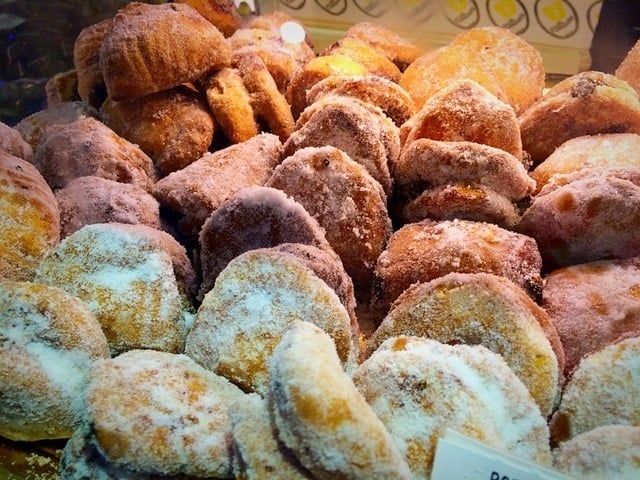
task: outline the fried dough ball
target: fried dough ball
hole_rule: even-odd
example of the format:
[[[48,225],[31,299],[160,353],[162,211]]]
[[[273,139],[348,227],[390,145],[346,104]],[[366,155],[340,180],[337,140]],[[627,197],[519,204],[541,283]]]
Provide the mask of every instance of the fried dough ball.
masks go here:
[[[624,334],[640,329],[640,299],[637,294],[640,288],[640,256],[622,260],[606,260],[575,265],[554,270],[546,276],[542,293],[541,304],[555,325],[563,345],[565,356],[565,372],[567,377],[585,356],[604,347]]]
[[[32,163],[34,154],[33,149],[30,144],[25,141],[18,130],[0,121],[0,149],[9,154]]]
[[[631,49],[627,53],[625,57],[615,71],[615,76],[625,81],[640,95],[640,41],[637,41]]]
[[[386,340],[374,354],[361,364],[353,379],[355,384],[375,413],[389,430],[398,448],[411,468],[413,478],[430,479],[438,439],[449,428],[520,457],[547,465],[552,462],[548,439],[549,433],[545,419],[525,386],[499,355],[480,345],[448,345],[422,337],[400,336]]]
[[[263,186],[255,186],[242,189],[232,196],[210,215],[202,227],[199,238],[202,281],[199,294],[201,299],[213,287],[219,274],[233,258],[249,250],[270,247],[283,243],[300,243],[312,245],[330,252],[334,253],[317,221],[300,204],[280,190]]]
[[[401,73],[398,67],[384,55],[378,51],[368,43],[355,37],[343,36],[343,37],[325,48],[320,54],[321,56],[334,55],[344,55],[354,60],[367,68],[369,74],[389,79],[395,83],[400,79]]]
[[[0,239],[0,278],[19,281],[33,280],[37,266],[45,255],[60,242],[61,233],[60,226],[60,213],[58,204],[52,190],[37,169],[27,161],[9,154],[0,149],[0,228],[2,232]]]
[[[17,441],[32,441],[46,439],[68,438],[79,423],[83,405],[83,396],[89,368],[95,360],[110,357],[107,341],[98,321],[85,304],[75,297],[58,288],[29,282],[0,281],[0,383],[2,387],[0,398],[0,436]]]
[[[376,260],[384,248],[392,232],[391,221],[387,211],[385,194],[379,183],[359,164],[342,151],[332,146],[302,148],[287,158],[277,167],[266,185],[284,191],[302,205],[318,222],[325,231],[326,238],[333,249],[340,257],[347,272],[353,280],[356,299],[369,296]]]
[[[81,100],[98,110],[107,97],[106,87],[99,62],[100,52],[100,48],[104,39],[112,26],[113,18],[110,17],[101,21],[83,28],[75,39],[73,54],[73,62],[77,77],[77,92]]]
[[[552,154],[554,150],[570,139],[581,136],[605,133],[633,133],[640,134],[640,100],[637,93],[627,82],[607,73],[592,71],[586,71],[570,76],[550,88],[543,97],[521,114],[518,119],[522,138],[523,147],[531,156],[534,166],[540,163]]]
[[[337,350],[341,367],[350,372],[355,369],[358,355],[358,346],[355,342],[348,313],[335,292],[309,268],[290,256],[270,249],[255,249],[241,254],[230,261],[218,277],[213,289],[205,295],[187,339],[185,353],[207,368],[227,378],[247,392],[267,393],[269,380],[269,365],[273,362],[272,355],[281,338],[297,320],[314,324],[326,332]]]
[[[238,11],[235,4],[232,0],[175,0],[176,3],[184,3],[196,9],[200,14],[214,25],[225,37],[229,37],[242,26],[243,20]]]
[[[102,121],[120,136],[137,145],[152,159],[160,176],[165,176],[172,172],[183,168],[198,159],[207,152],[213,140],[215,129],[214,122],[208,107],[201,95],[188,88],[182,86],[147,95],[141,98],[118,102],[108,98],[103,104],[100,110]]]
[[[270,364],[269,399],[273,417],[280,439],[314,477],[323,479],[336,478],[404,479],[413,477],[387,430],[342,368],[333,342],[330,337],[318,327],[308,322],[296,320],[285,334],[275,350]]]
[[[403,335],[417,335],[437,340],[443,343],[481,345],[501,355],[509,366],[528,389],[545,417],[551,414],[557,400],[563,365],[563,355],[560,340],[553,324],[545,312],[515,284],[504,277],[487,273],[459,273],[453,272],[426,282],[414,284],[403,292],[396,300],[387,315],[368,341],[364,356],[368,357],[388,338]]]
[[[640,336],[634,336],[616,342],[586,356],[574,371],[563,392],[561,401],[549,424],[553,441],[560,444],[574,438],[580,434],[605,425],[640,425],[640,377]]]
[[[173,3],[153,5],[137,2],[133,2],[117,12],[111,26],[100,47],[99,60],[108,95],[115,101],[128,100],[175,87],[181,84],[195,81],[204,75],[229,65],[231,60],[231,51],[221,32],[193,8],[183,3]]]

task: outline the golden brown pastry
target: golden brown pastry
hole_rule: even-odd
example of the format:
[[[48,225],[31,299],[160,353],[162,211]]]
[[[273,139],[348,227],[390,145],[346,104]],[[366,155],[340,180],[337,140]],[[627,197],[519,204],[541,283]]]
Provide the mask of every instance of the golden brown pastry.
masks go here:
[[[33,163],[34,152],[32,146],[24,140],[18,130],[0,121],[0,149],[8,154]]]
[[[411,473],[388,431],[342,368],[334,343],[329,335],[316,326],[308,322],[296,320],[285,334],[275,350],[269,368],[269,400],[274,421],[281,441],[315,477],[324,479],[335,478],[412,479]]]
[[[242,26],[243,20],[237,9],[234,1],[230,0],[175,0],[176,3],[184,3],[196,9],[200,14],[214,25],[225,37],[229,37],[238,29]]]
[[[251,16],[244,21],[244,28],[249,29],[258,29],[269,30],[282,36],[282,28],[284,24],[294,23],[305,32],[304,41],[313,52],[314,45],[313,40],[304,24],[288,13],[280,10],[275,10],[270,12],[266,12]]]
[[[203,76],[230,64],[232,53],[221,32],[193,8],[180,2],[155,5],[133,2],[118,11],[113,20],[112,26],[100,46],[99,60],[108,95],[114,100],[118,101],[136,98],[197,80]]]
[[[19,281],[28,281],[33,279],[36,268],[44,256],[60,242],[60,215],[58,205],[52,190],[37,169],[27,161],[11,155],[0,149],[0,231],[0,278]]]
[[[0,280],[0,383],[2,387],[0,398],[0,435],[11,440],[28,441],[47,439],[68,438],[79,424],[83,409],[83,396],[89,369],[94,361],[110,357],[107,341],[95,316],[82,301],[60,289],[35,283]]]
[[[631,49],[627,53],[625,57],[615,71],[615,76],[625,81],[640,95],[640,41],[637,41]]]
[[[78,79],[76,69],[73,69],[58,73],[49,78],[45,84],[45,95],[47,106],[52,106],[67,102],[80,101],[81,99],[78,93]]]
[[[174,171],[182,169],[205,154],[208,150],[213,140],[215,129],[214,122],[209,109],[203,97],[189,88],[180,86],[175,88],[147,95],[141,98],[117,102],[109,98],[103,104],[100,110],[102,121],[119,135],[130,142],[138,145],[153,161],[160,176],[165,176]]]
[[[367,68],[369,74],[389,79],[395,83],[400,79],[401,73],[398,67],[390,60],[386,56],[379,52],[367,42],[354,37],[345,36],[326,47],[320,54],[321,56],[334,55],[344,55],[354,60]]]
[[[74,41],[73,60],[77,78],[77,92],[81,100],[98,109],[107,97],[107,92],[99,61],[100,53],[100,48],[104,39],[112,26],[113,18],[110,17],[99,22],[85,27],[80,32]]]

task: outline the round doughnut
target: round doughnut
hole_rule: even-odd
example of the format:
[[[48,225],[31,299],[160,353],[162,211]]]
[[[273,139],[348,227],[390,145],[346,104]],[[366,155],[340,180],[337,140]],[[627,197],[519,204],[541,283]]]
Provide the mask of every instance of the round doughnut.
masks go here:
[[[444,343],[482,345],[500,355],[528,389],[545,417],[551,413],[559,392],[559,379],[562,372],[563,362],[561,343],[554,326],[545,312],[516,285],[507,278],[489,273],[461,273],[453,272],[429,281],[412,285],[397,298],[387,315],[368,341],[364,355],[369,356],[388,338],[403,335],[412,335],[430,338]]]
[[[315,57],[305,63],[294,71],[290,81],[287,85],[285,93],[285,97],[290,105],[293,116],[296,120],[308,104],[306,99],[307,91],[318,82],[333,75],[364,76],[369,74],[368,68],[347,56],[335,54]]]
[[[389,79],[394,82],[399,81],[401,73],[398,67],[384,55],[378,51],[367,42],[354,37],[345,36],[326,47],[320,54],[321,56],[334,55],[344,55],[354,60],[367,68],[369,74]]]
[[[102,121],[119,135],[130,142],[138,145],[153,161],[160,175],[165,176],[170,173],[185,167],[206,153],[213,140],[215,129],[214,122],[206,101],[201,95],[186,87],[180,86],[175,88],[147,95],[142,98],[118,102],[108,98],[100,109]]]
[[[301,468],[295,457],[283,449],[278,441],[276,432],[271,421],[268,401],[257,394],[247,394],[229,406],[229,415],[232,428],[234,447],[234,473],[237,478],[253,479],[296,480],[312,479],[311,475]]]
[[[176,277],[172,257],[164,246],[157,238],[156,230],[142,225],[128,225],[112,223],[87,225],[69,236],[47,254],[38,266],[34,281],[59,287],[84,301],[96,316],[107,337],[113,355],[136,348],[150,348],[178,353],[184,347],[185,325],[188,314],[184,306],[188,303]]]
[[[252,186],[238,191],[211,214],[202,227],[199,238],[200,250],[199,256],[202,273],[202,281],[199,295],[201,299],[212,288],[219,274],[233,258],[249,250],[274,246],[283,243],[300,243],[309,244],[330,251],[331,247],[318,223],[303,206],[281,190],[264,186]]]
[[[409,65],[423,54],[423,50],[412,42],[403,38],[393,31],[384,26],[370,22],[362,21],[351,25],[345,32],[346,37],[357,39],[368,44],[377,51],[385,56],[395,64],[402,73]]]
[[[615,71],[615,76],[625,81],[640,95],[640,42],[637,40],[633,47],[629,50],[624,58]]]
[[[82,117],[72,122],[52,127],[47,131],[47,137],[36,151],[34,163],[53,190],[63,188],[70,180],[83,176],[97,176],[116,181],[137,185],[150,192],[157,175],[152,159],[135,144],[118,135],[103,123],[91,117]]]
[[[141,224],[158,229],[162,229],[158,201],[147,191],[136,185],[117,182],[99,177],[88,176],[73,179],[64,187],[55,192],[60,214],[60,235],[63,239],[88,224],[117,222],[127,224]]]
[[[415,116],[403,125],[401,135],[404,149],[408,148],[414,140],[421,138],[444,141],[467,141],[491,146],[505,151],[519,159],[524,158],[518,123],[514,110],[506,103],[500,100],[488,90],[473,80],[464,79],[452,82],[429,98]]]
[[[405,90],[396,83],[388,79],[376,75],[358,76],[351,76],[333,75],[318,82],[307,91],[307,104],[310,105],[326,95],[338,95],[354,97],[378,107],[399,127],[416,113],[414,102]]]
[[[549,424],[552,440],[560,444],[574,438],[578,435],[604,425],[640,425],[640,336],[634,336],[616,342],[586,356],[573,372],[564,389],[560,403]]]
[[[99,108],[107,97],[107,92],[99,61],[100,51],[100,47],[102,43],[113,23],[113,18],[110,17],[103,20],[85,27],[80,32],[74,41],[73,56],[73,62],[77,78],[77,93],[81,100],[97,109]]]
[[[201,367],[185,355],[149,350],[132,350],[111,359],[95,362],[89,374],[89,382],[86,393],[86,427],[92,431],[100,452],[109,463],[138,472],[165,475],[191,475],[197,477],[211,477],[226,478],[232,476],[232,451],[231,427],[228,415],[228,406],[243,397],[244,393],[225,379]]]
[[[407,336],[399,336],[386,340],[374,354],[361,364],[354,377],[354,383],[378,417],[388,428],[397,446],[409,465],[414,478],[430,478],[438,439],[449,428],[482,442],[520,457],[547,465],[552,462],[548,439],[549,433],[545,419],[525,386],[499,355],[480,345],[448,345],[426,338]]]
[[[0,121],[0,149],[11,155],[32,163],[34,154],[33,149],[30,144],[25,141],[18,130]]]
[[[192,82],[209,73],[229,65],[231,60],[230,48],[221,32],[193,8],[182,3],[152,4],[133,2],[117,11],[112,24],[100,47],[99,61],[108,94],[115,101],[131,99],[172,88],[181,84]]]
[[[392,193],[392,182],[389,166],[397,161],[400,149],[398,127],[376,106],[353,97],[337,96],[324,96],[306,108],[301,114],[296,123],[296,129],[284,143],[283,154],[285,158],[306,147],[322,147],[328,145],[338,148],[359,164],[363,165],[371,176],[378,181],[387,195]]]
[[[381,186],[364,168],[339,149],[331,146],[302,148],[287,158],[277,167],[266,185],[284,191],[302,205],[318,222],[325,231],[326,239],[341,259],[354,284],[356,299],[369,296],[376,260],[384,248],[392,232],[392,225],[387,211],[385,195]]]
[[[522,138],[523,149],[531,155],[534,166],[542,162],[567,140],[580,136],[604,133],[633,133],[640,134],[640,100],[637,93],[627,82],[607,73],[592,71],[576,73],[551,87],[539,100],[520,115],[518,119]]]
[[[538,298],[542,290],[543,283],[541,275],[542,261],[540,253],[533,238],[505,229],[494,224],[463,220],[453,220],[441,221],[425,220],[415,223],[406,225],[396,230],[378,259],[375,269],[376,279],[373,300],[383,309],[388,308],[405,289],[417,282],[427,282],[452,272],[467,273],[476,273],[481,272],[504,276],[520,287],[534,300]]]
[[[584,172],[574,180],[568,175],[564,184],[562,176],[554,177],[538,194],[524,212],[516,229],[520,232],[536,239],[543,259],[544,269],[548,271],[565,266],[613,258],[626,258],[640,255],[640,231],[637,227],[640,223],[640,176],[637,169],[617,170],[600,169]]]
[[[297,320],[283,336],[273,354],[269,369],[269,399],[273,418],[281,441],[316,478],[368,478],[407,479],[412,478],[411,474],[388,431],[356,388],[351,379],[343,370],[333,340],[318,327],[307,322]]]
[[[68,438],[79,423],[88,370],[95,360],[110,357],[107,341],[95,317],[82,301],[58,288],[29,282],[0,280],[0,382],[2,389],[0,400],[0,436],[16,441],[32,441],[46,439]]]
[[[640,149],[640,135],[633,133],[604,133],[606,134],[587,135],[573,138],[568,140],[558,147],[544,160],[540,163],[530,172],[530,176],[536,181],[536,191],[541,190],[543,186],[547,184],[552,176],[558,174],[568,174],[582,169],[595,168],[635,168],[640,167],[640,160],[637,154]]]
[[[239,70],[235,68],[227,67],[218,71],[203,82],[208,104],[213,116],[228,140],[232,143],[240,143],[258,135],[258,125],[254,116],[250,95],[245,85]]]
[[[600,349],[626,333],[640,329],[640,299],[637,294],[640,287],[640,256],[621,260],[606,260],[575,265],[557,269],[548,274],[545,278],[540,304],[545,309],[558,332],[565,354],[565,372],[567,377],[583,357]]]
[[[349,372],[354,370],[358,355],[358,346],[354,341],[349,315],[334,291],[310,269],[289,255],[267,249],[255,249],[241,254],[229,262],[220,273],[212,290],[206,294],[198,310],[193,327],[187,337],[185,353],[205,367],[227,378],[247,392],[267,393],[269,378],[269,368],[273,352],[283,335],[296,320],[313,323],[326,332],[335,344],[342,367]]]
[[[0,228],[2,232],[0,236],[0,278],[21,281],[32,280],[37,266],[43,257],[60,242],[61,232],[59,207],[53,192],[37,169],[27,161],[9,154],[0,149]]]
[[[283,146],[278,137],[272,134],[265,133],[256,136],[246,141],[206,154],[188,166],[161,179],[154,185],[153,193],[163,207],[177,217],[178,228],[188,239],[196,240],[204,223],[211,214],[235,193],[246,187],[264,184],[270,177],[276,166],[280,163]]]
[[[640,470],[637,453],[640,449],[640,426],[618,425],[605,425],[585,432],[564,443],[557,449],[553,451],[553,466],[556,470],[576,478],[591,480],[610,478],[633,480],[640,474]]]
[[[175,0],[176,3],[184,3],[196,9],[199,13],[216,27],[225,37],[229,37],[238,29],[242,27],[243,21],[233,0],[217,0],[213,1],[207,0]]]

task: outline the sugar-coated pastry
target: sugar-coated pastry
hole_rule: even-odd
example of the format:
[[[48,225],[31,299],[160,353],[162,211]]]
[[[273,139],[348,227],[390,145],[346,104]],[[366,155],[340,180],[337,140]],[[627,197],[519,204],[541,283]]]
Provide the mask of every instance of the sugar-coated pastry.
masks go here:
[[[395,83],[400,79],[401,73],[397,65],[390,60],[367,42],[357,38],[348,36],[344,36],[326,47],[320,54],[321,56],[332,55],[344,55],[354,60],[367,68],[369,74],[389,79]]]
[[[100,109],[102,121],[120,136],[137,145],[152,159],[160,176],[165,176],[174,171],[184,168],[207,152],[213,140],[215,129],[213,118],[206,102],[200,94],[188,88],[182,86],[147,95],[141,98],[117,102],[109,97]]]
[[[187,337],[185,353],[207,368],[227,378],[246,391],[265,395],[268,389],[269,367],[274,350],[282,337],[295,321],[304,321],[316,325],[328,334],[338,353],[341,367],[350,372],[354,371],[358,355],[358,346],[355,342],[348,313],[335,292],[309,268],[287,255],[270,249],[255,249],[241,254],[229,262],[219,275],[213,288],[204,298],[197,312],[193,327]]]
[[[30,282],[0,280],[0,384],[2,388],[0,399],[0,436],[17,441],[32,441],[46,439],[68,438],[79,423],[83,406],[83,396],[89,368],[95,360],[110,357],[107,341],[95,316],[82,301],[60,289]]]
[[[559,337],[547,314],[520,288],[505,277],[487,273],[459,273],[453,272],[426,282],[412,285],[399,296],[380,325],[368,341],[364,356],[369,356],[387,339],[395,336],[406,335],[424,336],[444,343],[482,345],[503,357],[506,362],[527,388],[545,417],[551,413],[557,399],[563,364],[563,355]]]
[[[640,474],[640,466],[637,453],[640,448],[640,426],[620,425],[604,425],[578,435],[553,451],[553,468],[567,475],[587,480],[596,480],[606,478],[613,478],[623,480],[635,480]]]
[[[171,211],[177,218],[178,227],[181,233],[191,240],[197,240],[202,226],[209,216],[225,201],[238,191],[249,186],[262,185],[268,180],[281,159],[282,144],[276,135],[265,133],[253,137],[249,140],[206,154],[188,166],[161,179],[154,185],[153,193],[163,207]]]
[[[147,191],[136,185],[118,182],[100,177],[87,176],[77,178],[71,181],[64,187],[55,192],[60,214],[60,230],[61,238],[65,238],[87,224],[114,222],[128,224],[141,224],[158,229],[162,228],[158,201]]]
[[[375,270],[376,282],[373,299],[382,309],[387,309],[403,291],[415,282],[425,282],[445,275],[451,272],[468,273],[481,272],[504,276],[520,287],[533,299],[537,299],[542,291],[543,282],[541,277],[542,259],[534,239],[493,224],[466,220],[455,220],[441,221],[425,220],[415,223],[406,225],[396,230],[378,259]]]
[[[39,171],[30,162],[14,156],[0,149],[0,228],[2,232],[0,236],[0,278],[15,280],[32,280],[37,266],[44,256],[59,243],[61,237],[59,208],[53,192]]]
[[[172,256],[158,236],[163,232],[141,225],[130,225],[110,223],[87,225],[66,238],[43,259],[39,265],[34,281],[59,287],[84,301],[97,317],[107,337],[113,355],[136,348],[150,348],[178,353],[183,350],[189,303],[186,297],[186,290],[178,280]]]
[[[314,45],[313,41],[305,25],[290,14],[280,10],[275,10],[270,12],[266,12],[251,16],[245,19],[244,28],[251,29],[258,29],[269,30],[282,36],[284,24],[285,30],[289,24],[295,24],[297,28],[301,28],[305,33],[304,41],[313,52]],[[292,43],[291,41],[287,42],[283,37],[286,43]],[[310,58],[314,58],[312,54]]]
[[[239,13],[234,1],[230,0],[176,0],[176,3],[184,3],[194,8],[205,18],[209,21],[227,38],[243,25],[243,20]]]
[[[551,463],[547,424],[537,405],[524,385],[499,355],[480,345],[448,345],[426,338],[411,336],[399,336],[386,340],[373,355],[361,364],[354,377],[354,383],[373,410],[389,430],[396,445],[410,466],[414,479],[430,479],[438,439],[449,428],[482,442],[520,457],[547,465]]]
[[[82,117],[72,122],[48,128],[46,138],[36,151],[34,163],[52,189],[63,188],[70,180],[83,176],[97,176],[116,181],[138,185],[149,192],[157,177],[156,170],[152,160],[139,146],[126,140],[100,121],[92,117]]]
[[[45,84],[45,95],[47,106],[54,106],[63,103],[78,101],[82,101],[78,93],[78,79],[76,69],[71,69],[56,74],[50,77]]]
[[[413,477],[407,465],[386,428],[357,389],[350,378],[343,370],[332,338],[312,323],[297,320],[283,336],[273,354],[269,369],[269,398],[273,417],[280,439],[314,477],[320,479],[342,478],[349,479],[365,478],[370,479],[408,479]]]
[[[304,147],[288,157],[277,167],[266,185],[283,190],[303,206],[318,222],[324,230],[328,242],[341,259],[347,272],[352,278],[357,299],[369,295],[376,260],[384,248],[392,232],[392,228],[386,205],[386,197],[380,184],[369,174],[365,168],[336,147]]]
[[[545,160],[557,148],[570,139],[580,136],[607,133],[633,133],[640,134],[640,100],[636,91],[626,82],[611,74],[594,71],[586,71],[572,75],[553,86],[538,101],[522,112],[518,119],[521,132],[523,148],[530,154],[534,166]]]
[[[640,287],[640,256],[621,260],[604,260],[565,267],[554,270],[546,276],[541,298],[541,304],[555,325],[563,345],[565,356],[565,370],[567,377],[585,356],[598,350],[625,334],[640,329],[640,298],[638,294]]]
[[[0,121],[0,149],[11,155],[32,163],[34,154],[32,146],[24,140],[18,130]]]
[[[73,57],[73,62],[77,78],[77,93],[81,100],[97,109],[99,109],[102,104],[107,97],[107,92],[99,61],[100,53],[100,48],[105,37],[109,31],[112,25],[113,19],[110,17],[103,20],[85,27],[81,30],[74,42]]]
[[[300,243],[312,245],[330,251],[332,249],[316,219],[298,202],[280,190],[263,186],[251,186],[238,191],[215,210],[202,226],[199,237],[199,261],[202,272],[202,281],[199,295],[201,299],[213,287],[219,274],[233,258],[249,250],[274,246],[283,243]]]
[[[613,343],[585,357],[576,368],[564,389],[560,403],[549,424],[552,440],[559,444],[574,438],[580,434],[605,425],[640,425],[640,336],[632,336]]]
[[[487,145],[504,150],[519,159],[523,158],[522,144],[516,115],[512,107],[499,99],[480,84],[472,80],[463,79],[451,82],[428,99],[414,116],[401,127],[401,138],[403,149],[408,148],[414,140],[421,138],[444,141],[467,141]]]
[[[112,25],[100,46],[99,61],[108,94],[112,99],[118,101],[136,98],[194,81],[204,75],[229,65],[231,58],[230,48],[221,32],[192,7],[182,3],[150,4],[132,2],[118,11],[113,19]]]
[[[106,462],[138,472],[159,475],[190,475],[194,477],[228,478],[232,476],[232,438],[228,410],[228,406],[246,394],[223,378],[201,367],[185,355],[149,350],[132,350],[111,359],[95,362],[89,373],[89,382],[85,396],[86,410],[82,428],[93,433],[95,443]]]
[[[634,45],[627,53],[625,57],[615,70],[615,76],[625,81],[640,95],[640,42],[636,41]]]

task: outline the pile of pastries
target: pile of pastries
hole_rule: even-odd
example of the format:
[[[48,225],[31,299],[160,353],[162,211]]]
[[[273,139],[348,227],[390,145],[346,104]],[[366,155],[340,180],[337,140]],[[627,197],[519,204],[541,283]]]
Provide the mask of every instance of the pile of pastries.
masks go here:
[[[316,478],[383,479],[430,478],[438,440],[449,428],[500,450],[578,478],[636,478],[640,471],[640,100],[640,43],[630,51],[615,74],[592,71],[577,73],[546,89],[542,58],[535,48],[509,30],[496,27],[470,28],[439,48],[421,48],[382,26],[359,22],[319,53],[302,25],[281,11],[242,19],[231,1],[182,0],[157,5],[133,2],[108,19],[84,29],[75,41],[75,69],[53,77],[47,85],[48,107],[11,126],[0,126],[0,436],[15,442],[64,441],[58,472],[62,479]],[[292,28],[304,35],[291,41],[285,33]]]

